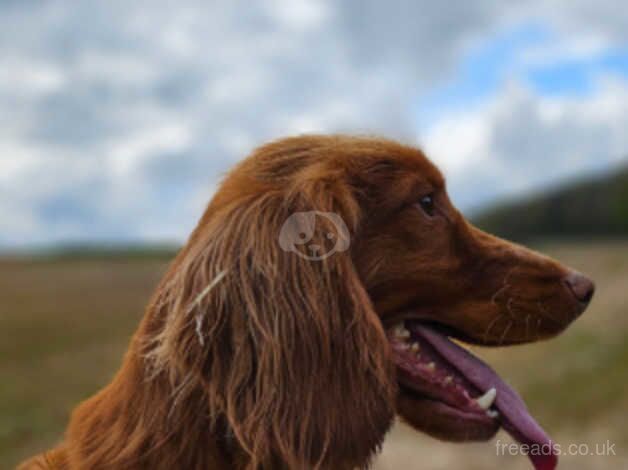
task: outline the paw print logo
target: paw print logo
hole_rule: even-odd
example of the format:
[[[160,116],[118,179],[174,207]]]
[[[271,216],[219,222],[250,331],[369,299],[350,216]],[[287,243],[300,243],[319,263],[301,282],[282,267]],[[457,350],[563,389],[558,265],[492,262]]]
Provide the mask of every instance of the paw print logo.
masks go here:
[[[310,211],[293,213],[284,223],[279,234],[279,244],[284,251],[292,252],[305,259],[312,260],[322,260],[336,253],[346,251],[350,244],[350,237],[348,229],[342,218],[337,214],[329,212]]]

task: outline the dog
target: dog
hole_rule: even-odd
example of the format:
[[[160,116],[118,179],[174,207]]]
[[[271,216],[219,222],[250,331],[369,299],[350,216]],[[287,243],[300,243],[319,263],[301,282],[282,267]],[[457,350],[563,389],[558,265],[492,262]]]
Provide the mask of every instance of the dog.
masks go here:
[[[74,409],[64,441],[54,449],[23,463],[21,469],[343,469],[368,468],[396,415],[418,430],[448,441],[488,440],[502,427],[521,443],[551,447],[552,442],[534,420],[517,394],[493,370],[452,339],[490,347],[520,344],[556,336],[583,312],[593,296],[594,285],[587,277],[545,256],[474,228],[449,201],[442,174],[418,149],[380,138],[317,135],[287,138],[261,146],[227,175],[190,237],[156,289],[117,375],[106,387]],[[555,468],[557,456],[551,451],[530,458],[537,469]]]

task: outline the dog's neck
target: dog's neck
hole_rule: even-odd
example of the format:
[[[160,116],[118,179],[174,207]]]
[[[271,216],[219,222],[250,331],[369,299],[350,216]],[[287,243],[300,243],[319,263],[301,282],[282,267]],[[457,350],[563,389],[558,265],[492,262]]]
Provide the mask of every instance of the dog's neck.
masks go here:
[[[191,389],[186,396],[186,403],[176,403],[171,386],[164,377],[158,376],[148,380],[143,359],[136,347],[131,347],[120,370],[110,384],[100,392],[81,404],[73,414],[67,437],[71,444],[72,454],[69,461],[79,464],[77,468],[142,468],[161,469],[184,468],[197,469],[220,468],[243,468],[247,465],[245,455],[219,419],[211,424],[202,389]]]

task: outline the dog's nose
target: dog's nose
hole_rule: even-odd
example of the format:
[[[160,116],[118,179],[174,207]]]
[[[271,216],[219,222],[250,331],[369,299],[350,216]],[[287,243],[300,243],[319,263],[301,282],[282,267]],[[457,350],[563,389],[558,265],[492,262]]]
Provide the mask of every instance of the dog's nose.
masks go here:
[[[573,271],[564,278],[564,281],[568,288],[578,301],[585,306],[589,304],[595,292],[595,285],[591,280],[579,272]]]

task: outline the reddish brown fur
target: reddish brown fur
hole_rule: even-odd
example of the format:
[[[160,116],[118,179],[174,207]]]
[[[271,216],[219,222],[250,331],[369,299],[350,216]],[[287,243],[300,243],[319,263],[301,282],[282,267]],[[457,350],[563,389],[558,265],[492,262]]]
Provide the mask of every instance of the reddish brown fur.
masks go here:
[[[384,328],[401,312],[413,311],[420,318],[435,319],[464,333],[470,340],[489,344],[523,342],[559,333],[579,312],[558,284],[567,271],[556,262],[488,235],[470,226],[447,200],[442,176],[420,151],[387,140],[338,136],[308,136],[281,140],[259,148],[229,174],[188,241],[157,288],[114,381],[75,410],[63,445],[23,464],[22,468],[95,469],[210,469],[305,468],[344,469],[368,467],[397,411],[417,428],[451,440],[475,436],[457,436],[444,421],[427,424],[420,405],[399,393]],[[277,237],[284,221],[294,212],[314,210],[339,214],[349,228],[351,249],[318,261],[305,260],[280,248]],[[428,221],[413,204],[427,193],[434,193],[440,217]]]

